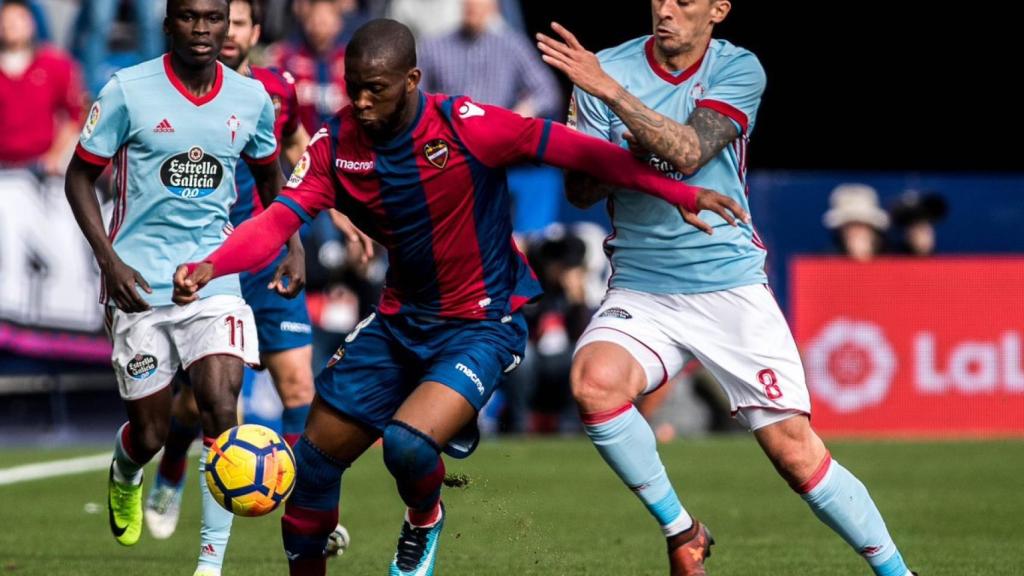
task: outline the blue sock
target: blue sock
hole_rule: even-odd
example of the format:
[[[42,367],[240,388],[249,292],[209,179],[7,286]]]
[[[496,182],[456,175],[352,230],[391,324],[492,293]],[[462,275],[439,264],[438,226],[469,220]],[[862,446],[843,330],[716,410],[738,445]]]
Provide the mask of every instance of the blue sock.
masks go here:
[[[631,403],[618,409],[599,413],[583,415],[584,429],[603,458],[625,483],[640,499],[651,514],[658,522],[666,536],[672,536],[692,527],[692,519],[681,504],[668,478],[657,451],[656,439],[648,423]]]
[[[816,516],[843,538],[856,551],[866,559],[876,576],[907,576],[909,571],[894,543],[876,506],[865,487],[853,474],[826,455],[825,461],[812,478],[797,490],[812,509]]]
[[[442,484],[445,474],[445,466],[438,446],[429,436],[400,421],[392,420],[385,428],[383,435],[383,455],[386,466],[396,481],[398,492],[409,509],[408,514],[410,523],[416,526],[428,526],[436,522],[440,513],[439,504]]]
[[[282,435],[284,439],[290,446],[294,447],[304,430],[307,418],[310,411],[310,404],[289,408],[285,408],[282,413]]]
[[[324,553],[329,535],[337,526],[341,478],[349,464],[335,459],[324,453],[303,434],[294,447],[297,474],[295,489],[287,501],[284,515],[281,521],[283,542],[292,574],[322,574],[325,569],[326,558]]]
[[[219,572],[223,564],[224,558],[234,516],[215,501],[208,487],[205,475],[205,463],[210,450],[210,444],[213,438],[204,438],[204,446],[200,454],[199,479],[201,493],[202,511],[202,520],[201,524],[199,566],[213,568]]]

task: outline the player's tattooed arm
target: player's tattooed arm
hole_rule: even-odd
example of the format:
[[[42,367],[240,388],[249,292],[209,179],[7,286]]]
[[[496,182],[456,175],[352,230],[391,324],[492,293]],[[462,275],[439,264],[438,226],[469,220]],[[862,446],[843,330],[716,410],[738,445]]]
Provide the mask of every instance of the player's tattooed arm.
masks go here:
[[[581,209],[585,209],[606,198],[614,192],[614,187],[583,172],[567,171],[565,175],[565,186],[567,198],[572,205]]]
[[[685,174],[692,174],[708,162],[739,136],[739,131],[730,118],[709,108],[698,107],[684,124],[675,121],[650,109],[634,96],[619,85],[613,95],[605,100],[610,109],[620,118],[629,130],[630,146],[638,145],[669,161]]]

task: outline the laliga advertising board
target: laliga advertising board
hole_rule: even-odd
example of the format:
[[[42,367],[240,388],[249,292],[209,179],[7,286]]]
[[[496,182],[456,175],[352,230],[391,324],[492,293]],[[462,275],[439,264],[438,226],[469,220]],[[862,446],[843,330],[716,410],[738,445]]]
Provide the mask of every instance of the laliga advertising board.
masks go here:
[[[886,258],[866,264],[835,258],[796,258],[791,267],[791,313],[794,333],[804,359],[813,405],[813,419],[816,429],[830,435],[913,436],[1024,436],[1024,257],[980,257],[917,259]]]

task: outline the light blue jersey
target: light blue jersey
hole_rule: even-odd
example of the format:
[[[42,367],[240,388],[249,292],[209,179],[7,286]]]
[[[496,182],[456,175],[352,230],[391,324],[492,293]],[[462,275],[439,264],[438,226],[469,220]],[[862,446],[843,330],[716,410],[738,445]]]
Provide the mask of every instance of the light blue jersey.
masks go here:
[[[663,200],[631,190],[619,189],[611,196],[609,205],[614,231],[605,244],[613,267],[611,286],[653,293],[681,294],[717,291],[768,281],[764,272],[765,251],[753,228],[744,224],[734,229],[715,213],[703,212],[700,216],[715,228],[711,237],[684,222],[676,209]],[[649,163],[674,179],[729,195],[749,211],[746,190],[746,149],[765,84],[765,75],[757,58],[750,52],[722,40],[712,40],[702,60],[676,76],[662,69],[653,58],[653,37],[645,36],[598,53],[603,69],[650,108],[678,122],[685,122],[698,106],[709,107],[731,118],[742,135],[694,174],[686,177],[669,163],[651,155]],[[569,114],[569,124],[583,132],[625,147],[625,125],[602,101],[576,88]]]
[[[260,82],[242,76],[218,63],[214,89],[199,99],[189,93],[171,69],[169,54],[117,72],[103,89],[89,114],[81,135],[77,156],[88,162],[103,165],[112,159],[114,163],[115,206],[109,232],[115,251],[125,263],[139,271],[153,289],[153,293],[138,292],[152,306],[171,305],[173,273],[179,264],[200,261],[216,249],[230,232],[229,211],[236,198],[234,170],[241,155],[257,162],[275,161],[278,149],[274,133],[275,112],[270,98]],[[241,295],[237,274],[213,280],[203,291],[203,297],[218,295]]]

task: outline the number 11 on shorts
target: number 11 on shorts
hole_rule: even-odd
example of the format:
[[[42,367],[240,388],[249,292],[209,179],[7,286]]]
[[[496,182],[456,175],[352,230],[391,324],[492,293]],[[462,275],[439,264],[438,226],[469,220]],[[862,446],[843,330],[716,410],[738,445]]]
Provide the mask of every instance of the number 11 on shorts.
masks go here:
[[[229,344],[231,347],[239,347],[243,352],[245,348],[244,335],[244,325],[242,319],[238,319],[233,316],[226,316],[225,321],[228,328],[228,334]],[[236,340],[239,344],[236,346]]]

